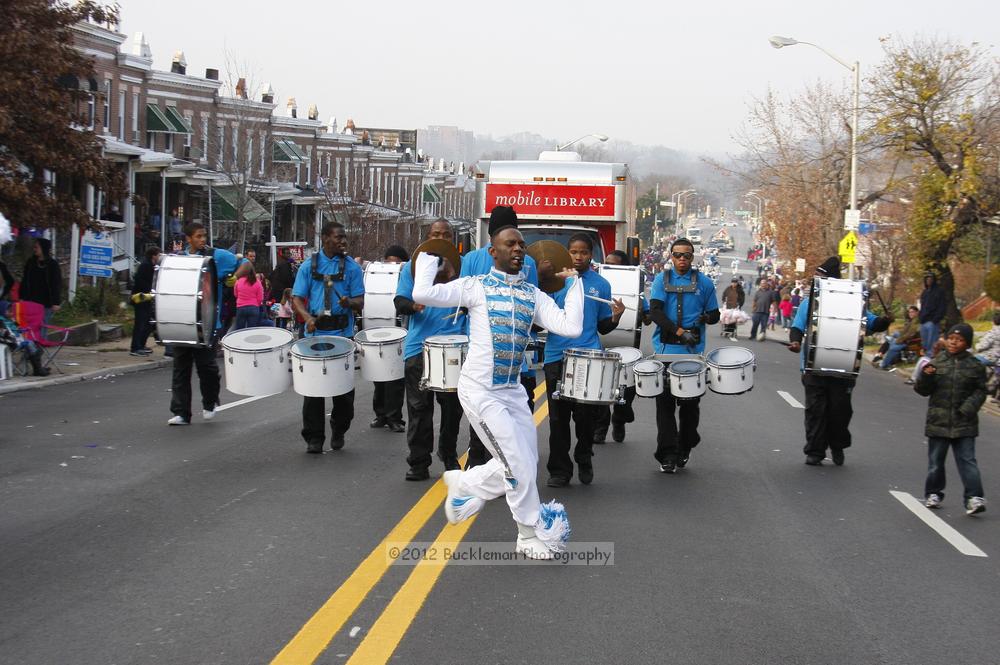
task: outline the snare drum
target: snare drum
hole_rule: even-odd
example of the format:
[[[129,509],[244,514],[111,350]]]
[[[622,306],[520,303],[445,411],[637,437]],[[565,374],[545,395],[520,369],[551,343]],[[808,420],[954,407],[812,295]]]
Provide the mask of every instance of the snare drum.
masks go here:
[[[383,382],[398,380],[404,378],[404,370],[403,351],[405,338],[407,333],[405,329],[393,327],[379,327],[362,330],[354,337],[359,353],[361,375],[366,381]]]
[[[693,356],[686,359],[673,361],[667,368],[669,379],[670,393],[676,400],[681,401],[697,399],[704,395],[707,389],[708,373],[707,366],[704,360],[697,356]]]
[[[610,351],[590,349],[569,349],[564,352],[562,380],[553,393],[552,398],[587,404],[612,404],[620,397],[619,376],[621,355]]]
[[[468,337],[464,335],[439,335],[426,338],[423,345],[423,370],[420,386],[421,390],[428,390],[436,392],[457,392],[458,385],[461,369],[465,361],[468,350]]]
[[[316,397],[330,397],[348,393],[354,389],[354,356],[355,346],[351,339],[334,336],[312,336],[300,340],[291,346],[292,380],[295,392],[303,396]]]
[[[664,386],[664,365],[660,361],[649,358],[636,362],[633,367],[636,395],[642,397],[654,398],[662,394]]]
[[[394,301],[399,280],[402,263],[374,262],[367,264],[364,274],[364,283],[365,297],[362,315],[362,327],[366,329],[380,327],[398,327],[401,322],[395,308]],[[362,363],[362,372],[364,367]]]
[[[756,366],[754,354],[746,348],[735,346],[718,347],[707,354],[706,361],[709,368],[709,386],[712,391],[720,394],[735,395],[742,394],[753,389]]]
[[[287,330],[271,327],[254,327],[231,332],[221,340],[224,356],[226,386],[229,391],[239,395],[252,396],[272,395],[287,390],[291,384],[290,367],[290,349],[295,340],[294,334]]]
[[[620,376],[621,385],[628,387],[635,387],[635,376],[633,370],[636,363],[642,359],[642,354],[639,349],[631,347],[616,347],[608,349],[608,351],[616,353],[620,356]]]
[[[804,365],[805,371],[820,375],[839,376],[855,376],[859,375],[863,351],[863,341],[866,328],[865,305],[865,282],[827,278],[815,278],[809,305],[810,313],[806,334],[808,348]]]
[[[191,255],[162,255],[155,269],[153,286],[156,326],[159,337],[164,343],[197,346],[211,346],[217,319],[216,295],[217,283],[215,266],[211,257]]]

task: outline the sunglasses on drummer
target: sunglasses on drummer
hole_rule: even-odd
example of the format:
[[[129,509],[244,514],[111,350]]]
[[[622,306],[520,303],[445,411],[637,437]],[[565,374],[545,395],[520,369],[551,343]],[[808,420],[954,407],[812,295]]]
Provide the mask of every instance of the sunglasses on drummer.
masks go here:
[[[693,252],[681,252],[673,251],[672,254],[673,258],[682,259],[693,260],[694,254]]]

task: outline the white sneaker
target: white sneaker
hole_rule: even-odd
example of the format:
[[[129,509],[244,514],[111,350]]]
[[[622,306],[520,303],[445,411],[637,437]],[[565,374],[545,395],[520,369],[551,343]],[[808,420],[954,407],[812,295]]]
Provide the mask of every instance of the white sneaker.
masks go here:
[[[967,510],[966,511],[967,515],[974,515],[986,511],[985,499],[978,497],[971,497],[968,501],[966,505]]]
[[[483,499],[470,495],[458,496],[457,489],[462,471],[458,470],[451,470],[444,473],[442,478],[448,490],[444,506],[446,516],[449,523],[457,524],[470,518],[482,510],[486,503]]]
[[[537,536],[527,537],[519,535],[516,542],[515,550],[517,554],[521,554],[528,558],[539,560],[551,560],[553,557],[553,553]]]
[[[204,420],[211,420],[216,416],[216,412],[213,408],[213,410],[203,410],[202,414]]]
[[[188,420],[183,417],[179,415],[175,415],[166,422],[170,426],[186,426],[190,424]]]
[[[941,505],[942,499],[940,495],[935,493],[930,493],[926,498],[924,506],[931,509],[938,509]]]

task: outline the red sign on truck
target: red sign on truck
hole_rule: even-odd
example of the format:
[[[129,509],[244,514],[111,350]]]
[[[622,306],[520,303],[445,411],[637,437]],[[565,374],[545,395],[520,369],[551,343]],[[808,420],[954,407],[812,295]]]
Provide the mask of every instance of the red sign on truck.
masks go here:
[[[615,213],[615,188],[611,186],[587,185],[493,184],[487,183],[485,209],[489,213],[498,205],[512,206],[519,215],[551,215],[565,217],[585,216],[600,217],[613,217]]]

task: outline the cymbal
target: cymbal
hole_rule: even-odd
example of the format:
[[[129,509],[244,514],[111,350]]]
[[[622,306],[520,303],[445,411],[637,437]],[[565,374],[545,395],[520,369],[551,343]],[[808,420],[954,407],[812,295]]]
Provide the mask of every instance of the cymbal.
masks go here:
[[[411,275],[415,276],[416,259],[419,254],[426,253],[439,256],[449,261],[454,269],[455,275],[458,276],[461,270],[461,256],[456,246],[450,242],[439,238],[440,239],[431,239],[423,242],[414,250],[411,256]]]
[[[572,268],[574,264],[571,256],[566,247],[557,241],[549,240],[539,240],[527,247],[526,253],[534,259],[539,267],[543,261],[551,261],[553,274],[544,280],[540,279],[539,288],[543,291],[550,294],[561,290],[565,284],[565,278],[559,277],[555,274],[568,268]]]

